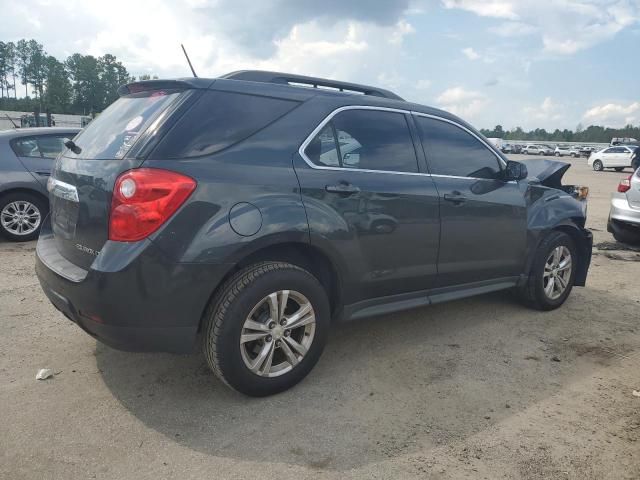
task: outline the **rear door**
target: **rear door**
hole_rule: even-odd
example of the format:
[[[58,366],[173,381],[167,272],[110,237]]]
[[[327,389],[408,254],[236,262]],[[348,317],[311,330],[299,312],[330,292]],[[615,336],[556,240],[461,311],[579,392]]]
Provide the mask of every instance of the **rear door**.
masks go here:
[[[437,257],[439,241],[439,200],[432,178],[420,171],[408,114],[401,111],[368,107],[345,107],[321,124],[303,145],[294,163],[301,187],[302,198],[307,214],[313,242],[334,250],[336,255],[341,256],[347,269],[346,276],[351,282],[344,289],[353,293],[345,298],[346,303],[373,298],[428,289],[435,285],[437,273]]]
[[[65,150],[62,156],[56,161],[49,187],[51,208],[51,225],[58,250],[67,260],[88,269],[108,238],[108,223],[113,185],[118,175],[127,170],[139,166],[143,159],[126,157],[130,150],[154,121],[183,95],[182,91],[156,89],[123,96],[99,115],[74,141],[77,147],[75,151]]]
[[[18,138],[11,140],[11,146],[14,152],[22,164],[36,179],[40,183],[45,186],[52,169],[54,163],[54,159],[65,149],[64,142],[68,139],[73,138],[74,134],[58,134],[54,135],[42,135]]]
[[[438,286],[445,287],[520,275],[523,271],[526,245],[527,219],[524,192],[518,182],[501,180],[502,161],[496,152],[475,134],[466,128],[448,120],[415,113],[415,118],[425,151],[428,164],[441,198],[441,238],[438,265]]]

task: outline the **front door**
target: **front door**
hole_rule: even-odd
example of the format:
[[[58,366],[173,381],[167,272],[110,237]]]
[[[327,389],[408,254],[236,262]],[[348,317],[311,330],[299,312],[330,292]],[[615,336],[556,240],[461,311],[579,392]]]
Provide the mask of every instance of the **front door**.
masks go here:
[[[367,108],[349,107],[325,122],[301,149],[301,155],[296,156],[295,167],[301,186],[302,198],[308,217],[312,242],[334,251],[348,271],[344,273],[344,300],[347,304],[368,299],[429,289],[436,285],[437,259],[440,229],[439,220],[439,200],[432,178],[419,171],[415,147],[408,123],[409,116],[401,112]]]
[[[502,161],[496,152],[465,127],[443,119],[415,114],[415,118],[425,151],[429,167],[441,198],[441,239],[438,266],[438,286],[445,287],[516,276],[523,272],[525,259],[527,222],[523,185],[516,182],[506,182],[501,179]]]

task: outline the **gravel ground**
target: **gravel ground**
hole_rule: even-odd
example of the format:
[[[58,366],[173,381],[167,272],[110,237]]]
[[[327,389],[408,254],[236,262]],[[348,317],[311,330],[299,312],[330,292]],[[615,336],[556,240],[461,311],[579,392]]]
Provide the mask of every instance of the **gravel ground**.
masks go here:
[[[636,479],[640,477],[640,399],[631,393],[640,389],[640,293],[640,253],[615,243],[605,229],[610,197],[623,173],[589,171],[584,159],[575,160],[564,182],[590,185],[589,227],[593,229],[596,245],[587,288],[576,288],[563,308],[545,314],[521,307],[505,292],[337,326],[319,363],[307,379],[289,392],[265,399],[249,399],[227,389],[208,370],[201,355],[185,356],[122,353],[100,345],[52,308],[40,290],[33,270],[35,243],[15,244],[0,242],[0,478],[13,479],[181,479],[420,478]],[[53,368],[54,379],[35,381],[38,368]]]

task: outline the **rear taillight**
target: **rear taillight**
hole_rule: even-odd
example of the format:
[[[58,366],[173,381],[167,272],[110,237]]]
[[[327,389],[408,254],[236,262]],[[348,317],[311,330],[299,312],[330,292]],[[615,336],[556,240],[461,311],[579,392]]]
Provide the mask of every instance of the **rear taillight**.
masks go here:
[[[620,181],[620,182],[617,189],[618,192],[623,193],[627,192],[631,187],[631,181],[632,175],[629,175],[628,177]]]
[[[142,168],[124,172],[116,180],[113,192],[109,224],[109,240],[130,242],[142,240],[158,229],[186,200],[194,190],[197,184],[193,179],[178,173],[166,170],[149,168]]]

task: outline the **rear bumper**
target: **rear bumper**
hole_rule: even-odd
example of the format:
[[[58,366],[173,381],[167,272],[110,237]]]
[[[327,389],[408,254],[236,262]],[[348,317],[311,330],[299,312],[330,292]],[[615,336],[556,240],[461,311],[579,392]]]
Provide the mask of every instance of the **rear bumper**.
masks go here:
[[[640,225],[640,209],[631,207],[628,202],[626,194],[617,192],[612,195],[610,214],[610,219],[620,222],[635,225]]]
[[[201,318],[211,295],[227,270],[225,265],[170,263],[151,242],[146,241],[133,251],[130,244],[124,244],[121,252],[106,251],[112,255],[120,255],[116,263],[117,270],[107,271],[96,265],[109,265],[114,266],[114,262],[95,262],[88,271],[82,270],[67,261],[52,247],[53,237],[45,232],[39,240],[36,255],[36,272],[43,290],[53,305],[68,318],[101,342],[114,348],[129,351],[158,351],[180,353],[191,353],[196,345]]]

